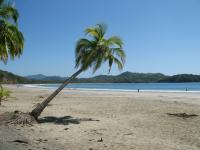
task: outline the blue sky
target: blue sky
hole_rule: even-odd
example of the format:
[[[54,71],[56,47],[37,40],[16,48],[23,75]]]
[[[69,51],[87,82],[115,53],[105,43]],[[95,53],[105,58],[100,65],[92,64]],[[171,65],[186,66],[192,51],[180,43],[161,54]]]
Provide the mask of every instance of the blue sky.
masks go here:
[[[25,38],[25,46],[23,55],[18,59],[8,62],[7,65],[0,63],[0,68],[21,75],[28,75],[41,73],[47,75],[52,75],[69,76],[75,71],[74,66],[74,50],[76,41],[80,38],[84,37],[84,28],[103,22],[108,25],[108,35],[119,35],[124,41],[124,49],[127,55],[126,63],[123,71],[140,72],[159,72],[170,75],[182,73],[187,73],[200,74],[199,68],[200,62],[200,0],[15,0],[15,5],[20,12],[19,27],[23,33]],[[80,76],[85,77],[108,73],[107,65],[103,65],[94,75],[91,70],[85,72]],[[114,65],[110,74],[118,74],[120,73]]]

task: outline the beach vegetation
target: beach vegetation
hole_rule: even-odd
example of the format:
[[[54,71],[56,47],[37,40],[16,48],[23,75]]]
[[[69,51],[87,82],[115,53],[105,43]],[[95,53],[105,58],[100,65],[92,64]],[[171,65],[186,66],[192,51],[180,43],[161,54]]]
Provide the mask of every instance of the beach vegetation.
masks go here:
[[[2,101],[7,99],[10,95],[11,92],[8,90],[2,87],[4,86],[0,85],[0,106],[2,102]]]

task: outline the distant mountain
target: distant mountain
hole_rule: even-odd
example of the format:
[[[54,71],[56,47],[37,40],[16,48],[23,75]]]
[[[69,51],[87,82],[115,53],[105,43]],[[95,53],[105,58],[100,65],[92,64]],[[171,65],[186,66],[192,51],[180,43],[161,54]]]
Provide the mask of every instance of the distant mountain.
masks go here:
[[[61,82],[65,80],[66,78],[67,77],[54,76],[48,76],[44,78],[41,80],[46,81],[54,81]]]
[[[40,80],[44,82],[46,81],[47,82],[55,81],[58,82],[64,81],[66,78],[67,77],[53,76],[48,76],[41,74],[35,74],[37,75],[32,75],[26,76],[27,79]]]
[[[163,74],[159,73],[139,73],[125,72],[115,76],[113,75],[101,75],[89,78],[78,78],[73,81],[73,82],[78,83],[149,83],[166,82],[170,83],[181,82],[200,82],[200,75],[186,74],[182,74],[171,76],[167,76]],[[20,83],[24,84],[27,83],[31,84],[36,83],[59,83],[63,82],[66,78],[65,77],[53,76],[47,76],[40,74],[24,77],[19,76],[9,72],[0,70],[0,83],[9,83],[13,84]]]
[[[108,75],[102,75],[90,78],[81,78],[76,80],[76,82],[82,82],[99,83],[144,83],[157,82],[161,80],[163,80],[169,76],[164,75],[160,73],[139,73],[125,72],[116,76]]]
[[[143,83],[148,82],[146,83],[154,82],[158,82],[167,78],[168,76],[165,75],[160,73],[139,73],[125,72],[115,76],[111,75],[101,75],[89,78],[78,78],[73,81],[73,82],[80,83]],[[40,74],[35,75],[27,76],[26,78],[30,79],[39,80],[42,82],[48,83],[47,82],[51,83],[60,82],[64,81],[66,79],[65,77],[53,76],[47,76]]]
[[[30,80],[28,79],[14,74],[6,71],[0,70],[0,83],[14,84],[17,83],[28,83],[32,81],[33,80]]]
[[[159,81],[160,82],[175,83],[190,82],[200,82],[200,75],[186,74],[181,74],[177,75],[171,76]]]
[[[37,80],[41,80],[47,77],[48,76],[46,76],[42,74],[37,74],[35,75],[25,76],[25,78]]]
[[[59,83],[65,80],[67,78],[56,76],[47,76],[40,74],[34,75],[23,77],[6,71],[0,70],[0,83],[9,84],[15,84],[20,83],[25,84],[29,83],[30,84],[39,83],[37,84],[42,83]]]

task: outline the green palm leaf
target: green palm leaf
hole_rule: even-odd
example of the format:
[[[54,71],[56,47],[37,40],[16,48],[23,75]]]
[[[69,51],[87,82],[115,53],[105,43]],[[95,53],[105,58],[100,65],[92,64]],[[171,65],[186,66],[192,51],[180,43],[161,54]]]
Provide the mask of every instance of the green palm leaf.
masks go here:
[[[23,35],[19,30],[16,24],[17,24],[17,20],[19,15],[17,10],[9,3],[5,3],[4,0],[0,0],[0,59],[5,63],[7,62],[9,55],[11,59],[15,59],[13,58],[18,57],[22,54],[24,45],[24,39]]]
[[[77,42],[76,47],[75,53],[76,59],[76,63],[75,67],[78,68],[80,67],[83,70],[85,70],[92,66],[94,72],[100,68],[103,63],[107,61],[109,65],[109,73],[114,62],[118,67],[120,71],[122,69],[125,62],[125,56],[126,58],[123,48],[122,50],[123,44],[123,43],[121,39],[117,36],[113,36],[107,39],[105,36],[107,30],[107,26],[104,24],[98,24],[93,27],[86,28],[85,33],[91,38],[89,39],[81,39]]]
[[[13,7],[9,5],[3,5],[0,9],[0,16],[5,19],[9,19],[12,18],[13,19],[16,24],[17,22],[17,20],[19,16],[18,11]]]

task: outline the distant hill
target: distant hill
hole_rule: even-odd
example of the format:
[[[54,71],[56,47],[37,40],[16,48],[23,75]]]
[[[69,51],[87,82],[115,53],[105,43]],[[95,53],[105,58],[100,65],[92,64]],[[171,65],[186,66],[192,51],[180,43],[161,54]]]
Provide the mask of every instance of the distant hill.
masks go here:
[[[25,78],[37,80],[41,80],[47,77],[48,76],[46,76],[42,74],[37,74],[35,75],[25,76]]]
[[[46,76],[42,74],[37,74],[35,75],[25,76],[25,78],[36,80],[40,80],[44,82],[46,81],[46,82],[50,81],[48,82],[53,81],[60,82],[65,80],[66,78],[67,77],[53,76]]]
[[[0,83],[6,83],[10,84],[11,82],[12,84],[19,83],[28,83],[32,81],[33,80],[30,80],[26,78],[19,76],[9,72],[0,70]]]
[[[54,81],[61,82],[65,80],[66,78],[67,77],[54,76],[48,76],[44,78],[41,80],[46,81]]]
[[[200,82],[200,75],[186,74],[181,74],[177,75],[171,76],[159,81],[160,82],[175,83],[190,82]]]
[[[78,82],[82,82],[99,83],[144,83],[157,82],[161,80],[163,80],[169,76],[164,75],[160,73],[139,73],[125,72],[116,76],[106,75],[102,75],[90,78],[81,78],[75,81]]]
[[[173,83],[178,82],[176,83],[185,82],[200,82],[200,75],[187,74],[183,74],[171,76],[167,76],[163,74],[159,73],[139,73],[125,72],[115,76],[113,75],[101,75],[89,78],[78,78],[73,81],[73,82],[78,83],[152,83],[163,82]],[[31,84],[36,83],[59,83],[63,82],[66,78],[67,77],[51,76],[47,76],[40,74],[24,77],[19,76],[9,72],[0,70],[0,82],[3,83],[11,83],[13,84],[20,83],[24,84],[27,83]]]

